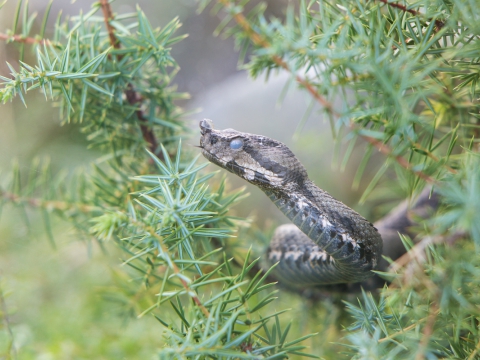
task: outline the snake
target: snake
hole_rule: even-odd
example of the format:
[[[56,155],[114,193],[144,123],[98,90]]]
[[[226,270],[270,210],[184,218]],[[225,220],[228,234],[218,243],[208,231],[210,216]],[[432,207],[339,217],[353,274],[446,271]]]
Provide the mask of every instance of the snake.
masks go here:
[[[202,154],[207,160],[236,175],[261,189],[266,195],[292,223],[279,226],[275,231],[266,252],[267,263],[271,266],[275,264],[275,276],[288,286],[301,287],[313,287],[325,285],[360,282],[372,277],[381,257],[383,244],[382,238],[375,226],[355,211],[314,184],[309,178],[305,167],[285,144],[265,136],[246,133],[232,129],[216,130],[211,120],[200,120],[200,146]]]

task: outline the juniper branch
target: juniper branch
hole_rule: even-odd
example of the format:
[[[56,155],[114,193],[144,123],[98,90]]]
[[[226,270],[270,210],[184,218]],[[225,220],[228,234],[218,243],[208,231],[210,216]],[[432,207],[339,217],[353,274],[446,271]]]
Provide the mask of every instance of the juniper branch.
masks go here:
[[[176,265],[174,261],[170,262],[172,269],[174,273],[180,280],[188,296],[190,296],[197,306],[207,318],[211,315],[210,314],[206,307],[201,302],[195,290],[191,289],[186,281],[183,277],[179,276],[180,271],[177,265]],[[168,254],[168,251],[164,244],[163,236],[158,235],[156,231],[153,227],[146,225],[141,222],[137,221],[133,219],[130,219],[130,223],[135,226],[142,229],[147,232],[150,236],[154,237],[159,243],[164,254]]]
[[[158,147],[158,143],[153,130],[143,112],[141,108],[142,98],[135,90],[132,83],[128,83],[125,91],[125,95],[129,104],[137,108],[135,111],[144,140],[149,144],[149,150],[161,158],[163,158],[163,154]],[[100,0],[100,3],[104,17],[104,21],[107,29],[111,45],[116,49],[120,49],[121,45],[115,34],[115,30],[109,22],[114,19],[111,7],[108,0]],[[118,60],[121,60],[122,56],[117,54]]]
[[[326,109],[331,114],[337,118],[341,115],[334,109],[333,104],[324,98],[315,88],[311,82],[307,78],[294,73],[287,63],[283,59],[276,55],[272,55],[272,60],[276,65],[285,70],[294,76],[296,81],[307,90],[314,99]],[[408,161],[400,155],[394,155],[394,151],[387,145],[369,136],[358,134],[358,135],[373,146],[384,155],[393,157],[399,165],[406,169],[411,171],[424,180],[430,183],[435,183],[434,179],[420,170],[413,170]],[[231,16],[249,37],[253,44],[263,48],[267,48],[271,47],[268,41],[254,30],[245,16],[240,12],[236,12]],[[225,6],[231,5],[231,0],[217,0],[217,2]],[[353,131],[358,130],[357,126],[351,122],[350,127]]]

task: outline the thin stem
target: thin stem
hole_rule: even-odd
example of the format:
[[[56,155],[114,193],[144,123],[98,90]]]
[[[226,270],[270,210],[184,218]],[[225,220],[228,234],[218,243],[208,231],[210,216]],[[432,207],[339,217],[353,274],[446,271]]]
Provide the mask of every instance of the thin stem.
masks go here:
[[[104,17],[104,21],[106,26],[110,41],[111,45],[116,49],[117,49],[121,48],[120,43],[116,37],[114,28],[110,23],[111,20],[114,20],[114,18],[111,7],[108,0],[100,0],[100,3]]]
[[[435,300],[431,305],[428,317],[427,316],[427,321],[424,328],[422,333],[422,337],[419,344],[419,350],[416,355],[415,360],[421,360],[425,359],[425,352],[428,346],[428,344],[433,333],[434,326],[436,322],[437,317],[439,313],[439,306]]]
[[[477,354],[480,350],[480,339],[477,343],[477,344],[474,350],[469,356],[467,360],[474,360]]]
[[[425,258],[425,250],[429,245],[439,243],[445,243],[449,245],[453,244],[460,239],[465,237],[465,232],[461,231],[457,231],[452,233],[447,236],[428,236],[419,242],[407,252],[390,265],[390,272],[396,272],[408,265],[412,265],[414,260],[417,262],[423,262]]]
[[[398,164],[402,166],[402,167],[411,171],[424,180],[429,183],[434,183],[435,181],[434,179],[426,174],[420,170],[415,170],[410,167],[410,163],[406,159],[399,155],[393,155],[392,149],[385,144],[378,140],[368,136],[361,135],[363,139],[370,143],[372,145],[377,148],[378,151],[386,155],[386,156],[390,156],[394,157]]]
[[[99,207],[83,204],[69,203],[64,201],[44,200],[36,198],[26,198],[18,196],[18,195],[0,190],[0,199],[4,199],[12,203],[17,204],[27,204],[33,207],[38,208],[42,208],[48,210],[52,210],[59,211],[63,212],[71,210],[75,210],[79,211],[83,213],[88,213],[104,211],[105,209]]]
[[[392,7],[397,8],[403,11],[419,17],[423,17],[423,14],[415,10],[411,9],[409,9],[404,5],[399,4],[394,2],[390,2],[387,0],[378,0],[381,2],[387,5]],[[438,32],[445,24],[441,21],[436,19],[434,21]],[[428,19],[428,21],[432,21],[432,19]]]
[[[151,126],[142,109],[141,108],[142,98],[140,94],[136,92],[132,83],[128,83],[125,91],[125,95],[129,104],[134,106],[138,109],[135,112],[138,119],[143,138],[149,145],[149,150],[163,160],[163,153],[158,150],[158,142]],[[115,30],[109,22],[114,19],[111,7],[108,0],[100,0],[100,3],[104,17],[104,21],[108,32],[110,43],[115,49],[119,49],[121,45],[115,34]],[[123,56],[118,54],[117,58],[120,60]]]
[[[378,340],[378,344],[379,343],[385,342],[391,340],[400,335],[403,335],[410,330],[414,329],[415,328],[422,322],[430,318],[428,316],[421,319],[407,327],[406,327],[401,330],[397,332],[387,336]],[[441,311],[437,309],[436,313],[438,314]]]
[[[0,282],[0,310],[3,315],[3,320],[8,333],[10,338],[9,353],[11,353],[7,355],[6,359],[16,359],[16,352],[14,340],[15,340],[10,321],[8,314],[8,310],[6,302],[4,297],[3,290]],[[13,354],[13,356],[10,356],[10,354]],[[0,281],[2,280],[0,276]]]
[[[26,37],[22,35],[18,35],[16,34],[10,35],[2,33],[0,33],[0,40],[3,40],[16,42],[29,44],[33,45],[38,44],[52,44],[51,40],[47,39],[36,38],[30,37]]]

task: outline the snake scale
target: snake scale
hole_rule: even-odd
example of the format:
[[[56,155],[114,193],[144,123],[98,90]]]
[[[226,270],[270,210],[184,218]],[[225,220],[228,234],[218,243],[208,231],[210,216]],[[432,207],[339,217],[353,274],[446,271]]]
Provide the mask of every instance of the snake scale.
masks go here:
[[[240,132],[232,129],[216,130],[210,120],[201,120],[200,125],[201,132],[200,145],[203,155],[211,162],[235,174],[260,188],[275,205],[294,223],[277,227],[266,254],[270,264],[279,263],[275,269],[276,275],[287,285],[298,287],[308,287],[331,284],[360,282],[372,276],[382,254],[382,239],[376,228],[362,216],[315,185],[308,177],[307,171],[287,146],[280,142],[264,136]]]

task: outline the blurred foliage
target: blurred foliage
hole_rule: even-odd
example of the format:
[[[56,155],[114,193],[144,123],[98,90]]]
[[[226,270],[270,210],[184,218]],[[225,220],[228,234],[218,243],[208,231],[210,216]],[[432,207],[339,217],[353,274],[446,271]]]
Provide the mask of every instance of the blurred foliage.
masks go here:
[[[286,71],[323,109],[329,118],[334,137],[346,142],[343,165],[347,167],[357,139],[367,141],[367,150],[354,181],[358,183],[375,148],[387,156],[385,162],[365,192],[364,200],[390,186],[400,186],[408,196],[419,192],[428,182],[442,195],[442,205],[425,224],[415,240],[401,237],[409,252],[383,275],[393,282],[376,296],[364,291],[357,303],[335,304],[336,298],[327,298],[323,303],[305,307],[306,301],[277,290],[267,281],[268,271],[250,274],[260,262],[244,244],[253,236],[244,232],[246,221],[230,216],[228,209],[242,197],[242,191],[227,192],[225,182],[204,171],[189,152],[182,149],[180,139],[186,135],[185,112],[175,101],[187,96],[177,92],[173,83],[178,67],[169,49],[184,37],[173,35],[180,25],[176,19],[155,30],[141,10],[131,14],[112,14],[107,0],[93,4],[91,12],[67,19],[58,18],[51,38],[45,38],[47,10],[38,34],[31,34],[35,17],[28,12],[28,3],[19,0],[12,29],[0,34],[1,39],[18,44],[22,61],[25,47],[32,47],[37,61],[9,67],[11,74],[0,77],[0,99],[5,102],[37,90],[58,105],[63,123],[78,123],[89,141],[102,154],[87,170],[53,173],[47,162],[35,159],[26,173],[15,164],[11,172],[0,179],[0,205],[10,222],[18,221],[10,209],[25,219],[26,227],[34,234],[40,221],[52,245],[62,248],[68,222],[90,247],[97,246],[121,259],[121,268],[110,263],[110,287],[95,290],[89,285],[99,280],[94,273],[82,288],[89,305],[88,320],[104,331],[92,331],[92,325],[70,319],[69,333],[61,334],[62,322],[52,318],[51,328],[33,330],[51,332],[31,346],[9,300],[9,278],[0,277],[1,353],[5,359],[36,358],[36,352],[52,358],[110,358],[147,356],[161,358],[279,358],[317,356],[363,359],[474,359],[480,355],[479,310],[480,176],[478,122],[480,6],[477,2],[428,0],[409,5],[382,1],[302,1],[298,8],[287,9],[285,19],[264,16],[264,4],[246,10],[247,1],[218,0],[211,10],[224,18],[217,32],[235,36],[244,65],[254,77],[274,71]],[[44,241],[34,245],[42,259],[51,250]],[[120,315],[140,318],[119,329]],[[290,314],[299,321],[288,322],[288,313],[276,308],[280,302],[282,308],[294,307]],[[65,345],[65,337],[76,343],[74,350],[54,349]],[[343,108],[333,108],[331,100],[337,97],[343,98]],[[90,266],[105,270],[96,256]],[[306,350],[302,342],[310,338],[312,348]],[[243,243],[229,238],[238,233]],[[68,281],[55,278],[69,289]],[[212,1],[200,1],[201,9]],[[115,340],[108,334],[116,329]]]

